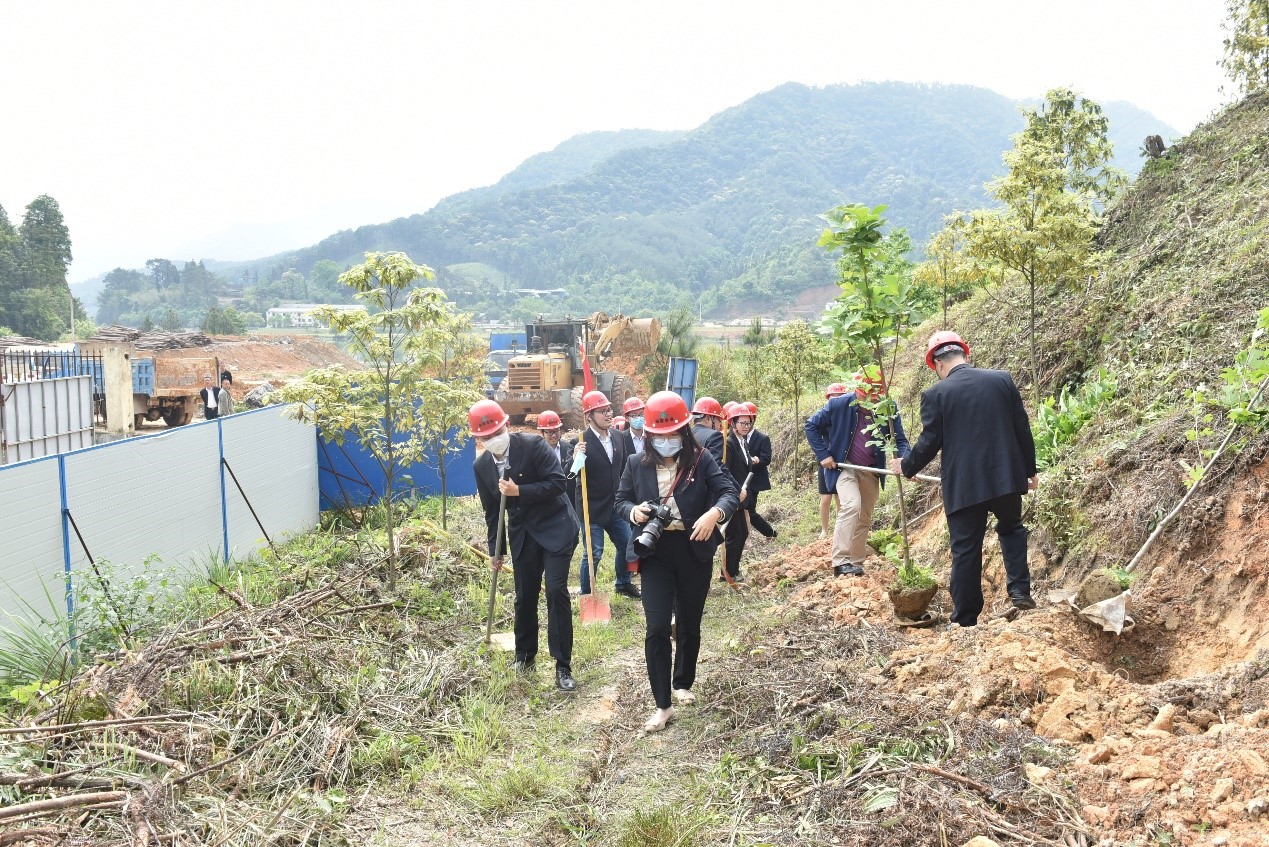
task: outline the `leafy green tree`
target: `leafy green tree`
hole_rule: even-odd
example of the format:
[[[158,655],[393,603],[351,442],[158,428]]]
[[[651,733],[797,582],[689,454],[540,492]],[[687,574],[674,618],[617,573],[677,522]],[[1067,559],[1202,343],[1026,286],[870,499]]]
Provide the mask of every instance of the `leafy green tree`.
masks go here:
[[[781,402],[793,406],[795,420],[800,421],[800,400],[808,386],[819,384],[832,370],[832,357],[823,340],[802,319],[788,323],[779,329],[773,340],[763,351],[768,364],[767,383]],[[794,441],[794,467],[798,467],[798,452],[802,438]]]
[[[160,327],[164,330],[170,332],[176,332],[181,330],[184,325],[183,321],[179,313],[170,306],[164,309],[162,317],[160,321]]]
[[[155,288],[159,290],[179,288],[181,281],[181,275],[174,263],[167,259],[161,258],[147,259],[146,266]]]
[[[430,437],[442,427],[437,417],[466,409],[481,395],[467,384],[446,382],[441,376],[447,368],[447,341],[455,337],[464,321],[440,289],[417,287],[416,282],[434,279],[433,269],[415,263],[404,253],[367,253],[365,261],[342,274],[340,279],[370,311],[345,312],[323,307],[314,310],[314,316],[347,338],[349,346],[368,367],[367,371],[349,371],[337,366],[314,371],[283,389],[284,400],[297,403],[295,413],[301,420],[313,421],[324,436],[337,444],[353,434],[378,463],[386,482],[384,499],[388,545],[388,583],[395,589],[398,558],[393,512],[396,485],[404,469],[424,456]]]
[[[20,230],[20,235],[22,242],[23,272],[25,287],[68,291],[67,271],[72,260],[71,242],[68,230],[56,201],[48,195],[41,195],[28,204]]]
[[[19,288],[19,270],[21,263],[21,237],[10,221],[4,208],[0,205],[0,293]]]
[[[1222,25],[1227,34],[1224,43],[1224,54],[1220,64],[1239,92],[1243,94],[1253,94],[1269,85],[1269,0],[1226,0],[1226,19]]]
[[[18,334],[35,338],[44,341],[56,341],[69,326],[70,306],[67,293],[51,289],[23,288],[11,293],[9,297],[10,302],[6,320]]]
[[[896,273],[883,233],[885,205],[875,207],[853,204],[834,208],[822,216],[829,224],[819,239],[820,246],[830,251],[842,250],[843,257],[839,265],[841,293],[826,312],[825,324],[832,329],[834,339],[844,350],[847,357],[866,364],[865,372],[883,385],[880,400],[865,404],[873,410],[876,431],[882,431],[897,414],[897,407],[891,396],[883,352],[884,345],[890,344],[895,357],[901,343],[925,317],[910,274]],[[912,565],[909,546],[903,481],[900,476],[897,481],[900,508],[903,560],[899,575],[900,582],[916,588],[933,582],[928,570]],[[895,452],[892,434],[881,446],[888,462]],[[893,357],[889,373],[894,371]]]
[[[649,383],[654,391],[662,389],[666,383],[670,358],[695,358],[701,340],[693,331],[696,319],[693,311],[686,307],[681,307],[670,312],[662,322],[661,336],[656,351],[645,358],[641,365],[641,370],[648,374]]]
[[[1112,152],[1099,106],[1062,88],[1048,92],[1044,106],[1025,112],[1027,127],[1014,137],[1014,147],[1003,156],[1009,172],[987,186],[1002,208],[971,213],[966,244],[970,257],[1019,275],[1028,290],[1030,354],[1033,401],[1039,405],[1040,379],[1037,344],[1038,292],[1051,286],[1069,285],[1084,278],[1097,265],[1092,242],[1100,222],[1099,206],[1119,190],[1123,176],[1107,165]]]
[[[451,456],[461,451],[467,440],[467,409],[483,395],[482,388],[486,381],[485,364],[486,343],[471,334],[471,322],[469,314],[455,313],[446,322],[419,330],[420,342],[428,348],[440,351],[441,361],[435,373],[440,382],[454,393],[450,400],[435,407],[419,410],[419,432],[426,445],[425,458],[435,463],[441,485],[442,509],[442,529],[448,529],[448,462]]]
[[[138,328],[142,332],[147,333],[153,331],[156,327],[155,323],[149,315],[146,314]]]
[[[916,285],[937,291],[942,312],[942,324],[947,327],[949,306],[971,291],[975,283],[982,278],[982,273],[976,262],[970,258],[966,250],[966,231],[969,221],[963,213],[956,213],[945,218],[944,228],[937,233],[926,246],[927,261],[913,268],[913,278]]]
[[[743,336],[741,340],[744,345],[753,347],[765,345],[769,340],[764,330],[763,322],[761,317],[755,317]]]
[[[235,309],[214,306],[208,312],[200,327],[203,332],[214,335],[244,335],[247,330],[247,323],[245,317]]]

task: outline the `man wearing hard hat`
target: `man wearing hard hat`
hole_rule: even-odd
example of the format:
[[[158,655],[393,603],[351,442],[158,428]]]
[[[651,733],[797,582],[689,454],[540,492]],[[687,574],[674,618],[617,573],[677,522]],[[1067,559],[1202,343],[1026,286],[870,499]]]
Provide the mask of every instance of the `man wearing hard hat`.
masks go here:
[[[976,368],[969,364],[970,347],[956,332],[935,332],[927,344],[926,364],[939,375],[939,382],[921,394],[922,433],[906,459],[892,461],[891,469],[911,479],[942,451],[941,489],[950,537],[952,560],[950,591],[953,601],[952,623],[974,627],[985,604],[981,586],[982,548],[988,513],[994,515],[1007,577],[1007,589],[1014,608],[1034,609],[1027,558],[1027,530],[1022,521],[1022,495],[1037,487],[1037,471],[1034,441],[1022,399],[1010,375],[1003,371]]]

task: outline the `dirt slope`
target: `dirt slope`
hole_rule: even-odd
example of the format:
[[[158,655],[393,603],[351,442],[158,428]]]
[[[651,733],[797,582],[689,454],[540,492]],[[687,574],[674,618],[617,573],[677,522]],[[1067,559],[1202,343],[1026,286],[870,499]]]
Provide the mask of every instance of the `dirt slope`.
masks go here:
[[[1109,844],[1197,844],[1260,845],[1269,843],[1269,551],[1269,464],[1263,463],[1220,505],[1224,521],[1213,533],[1209,552],[1199,556],[1165,555],[1134,585],[1136,626],[1120,636],[1102,632],[1064,606],[1047,603],[1010,621],[1000,615],[1007,610],[998,550],[991,548],[985,576],[988,603],[983,626],[968,630],[947,626],[902,630],[905,643],[890,654],[886,665],[895,693],[947,702],[949,714],[1017,724],[1071,751],[1054,778],[1071,781],[1078,793],[1083,820]],[[756,576],[759,585],[794,584],[789,602],[795,607],[822,611],[842,627],[894,628],[885,590],[893,573],[876,556],[868,562],[868,574],[859,580],[830,578],[828,540],[775,556]],[[1034,586],[1038,598],[1063,581],[1060,567]],[[935,537],[942,515],[935,515],[917,533]],[[943,553],[941,581],[946,586],[946,557]]]

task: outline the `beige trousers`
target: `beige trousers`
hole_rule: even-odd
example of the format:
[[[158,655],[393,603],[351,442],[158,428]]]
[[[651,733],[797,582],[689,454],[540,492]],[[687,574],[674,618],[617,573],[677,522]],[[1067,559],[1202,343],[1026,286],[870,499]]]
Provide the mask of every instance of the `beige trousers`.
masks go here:
[[[871,527],[873,511],[879,495],[879,476],[867,472],[842,469],[836,485],[839,507],[835,525],[832,552],[832,563],[835,567],[847,563],[862,564],[867,555],[867,540]]]

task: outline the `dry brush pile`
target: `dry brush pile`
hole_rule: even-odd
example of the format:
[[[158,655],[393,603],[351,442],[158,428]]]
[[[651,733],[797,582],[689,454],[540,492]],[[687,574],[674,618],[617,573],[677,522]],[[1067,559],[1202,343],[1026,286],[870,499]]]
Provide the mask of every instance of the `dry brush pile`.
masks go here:
[[[52,690],[40,692],[20,715],[0,718],[0,844],[125,844],[129,845],[347,844],[341,824],[353,788],[400,770],[409,759],[447,742],[461,697],[488,674],[470,646],[455,647],[480,612],[468,612],[467,580],[484,567],[469,550],[417,526],[405,548],[409,558],[402,590],[390,597],[381,590],[377,555],[346,555],[344,545],[307,542],[282,553],[252,580],[216,587],[209,614],[164,628],[142,644],[104,656]]]

